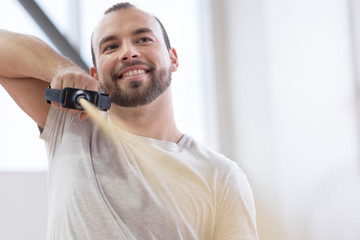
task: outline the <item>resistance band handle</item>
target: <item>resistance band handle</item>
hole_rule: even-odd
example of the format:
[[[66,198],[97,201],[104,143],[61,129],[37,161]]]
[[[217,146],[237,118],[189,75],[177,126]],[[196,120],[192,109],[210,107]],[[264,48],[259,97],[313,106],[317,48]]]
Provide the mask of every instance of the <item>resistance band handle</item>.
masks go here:
[[[96,106],[101,110],[106,111],[110,109],[111,103],[111,99],[109,95],[93,91],[86,90],[73,88],[56,89],[52,89],[49,87],[45,92],[45,98],[47,101],[47,103],[55,102],[60,103],[61,107],[80,110],[84,110],[80,104],[79,99],[83,98]]]

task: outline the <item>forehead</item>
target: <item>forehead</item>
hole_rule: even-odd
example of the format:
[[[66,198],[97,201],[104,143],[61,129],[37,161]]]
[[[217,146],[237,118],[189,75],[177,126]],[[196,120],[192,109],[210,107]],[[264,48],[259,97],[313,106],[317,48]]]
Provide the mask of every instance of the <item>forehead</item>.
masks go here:
[[[162,34],[161,29],[159,24],[153,16],[145,12],[135,8],[130,8],[128,9],[123,9],[112,12],[105,15],[100,22],[96,28],[94,32],[93,39],[93,43],[96,48],[101,39],[105,37],[114,35],[124,37],[130,34],[137,29],[148,28],[152,30],[155,35],[161,39],[160,37]]]

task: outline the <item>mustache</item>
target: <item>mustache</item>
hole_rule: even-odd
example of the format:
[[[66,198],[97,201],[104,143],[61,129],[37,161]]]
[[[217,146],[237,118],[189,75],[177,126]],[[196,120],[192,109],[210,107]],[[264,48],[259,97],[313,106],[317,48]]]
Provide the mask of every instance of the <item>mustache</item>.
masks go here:
[[[125,69],[125,68],[137,65],[142,65],[146,66],[149,70],[149,72],[151,72],[155,69],[155,65],[151,63],[142,61],[140,60],[135,60],[131,62],[127,62],[123,63],[122,64],[121,66],[116,68],[112,71],[111,72],[111,77],[115,82],[117,79],[117,77],[118,73]]]

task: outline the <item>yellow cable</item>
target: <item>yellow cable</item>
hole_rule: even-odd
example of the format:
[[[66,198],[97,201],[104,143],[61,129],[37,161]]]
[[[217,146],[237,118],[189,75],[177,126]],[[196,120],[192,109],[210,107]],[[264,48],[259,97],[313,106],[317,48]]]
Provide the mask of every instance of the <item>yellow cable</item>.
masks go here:
[[[100,128],[104,131],[107,136],[115,138],[114,137],[113,133],[114,134],[113,130],[110,125],[106,114],[101,114],[100,112],[95,105],[91,104],[90,102],[83,98],[79,99],[79,101],[80,104],[84,109],[90,118],[91,119],[97,124],[98,124]]]

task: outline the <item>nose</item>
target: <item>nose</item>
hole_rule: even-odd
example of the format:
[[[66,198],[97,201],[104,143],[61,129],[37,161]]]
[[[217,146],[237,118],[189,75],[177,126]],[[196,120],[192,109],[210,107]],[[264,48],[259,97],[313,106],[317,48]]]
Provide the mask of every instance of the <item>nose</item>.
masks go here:
[[[122,48],[120,52],[121,52],[119,56],[119,60],[122,62],[131,61],[134,59],[139,57],[140,55],[136,47],[131,43],[127,42],[122,44]]]

